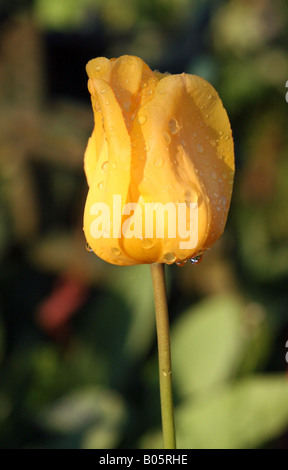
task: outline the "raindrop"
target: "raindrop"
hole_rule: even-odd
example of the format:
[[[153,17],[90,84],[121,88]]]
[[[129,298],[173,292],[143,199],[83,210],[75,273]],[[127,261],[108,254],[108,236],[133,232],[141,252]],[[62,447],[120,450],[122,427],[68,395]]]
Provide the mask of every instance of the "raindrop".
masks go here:
[[[221,161],[223,159],[223,155],[218,155],[218,157]]]
[[[213,140],[210,140],[211,147],[212,145],[214,147],[216,144],[217,143]]]
[[[105,161],[102,165],[101,169],[102,169],[103,172],[106,172],[107,171],[108,161]]]
[[[116,256],[119,256],[121,253],[120,249],[118,247],[115,247],[111,248],[111,253]]]
[[[197,144],[197,146],[196,147],[199,153],[203,153],[204,150],[202,145],[201,144]]]
[[[180,261],[176,262],[176,265],[180,267],[183,267],[187,262],[187,260],[183,260],[185,261]]]
[[[194,266],[194,264],[198,264],[202,261],[203,257],[203,254],[198,254],[200,255],[197,255],[194,257],[190,259],[190,261]]]
[[[143,247],[143,248],[148,249],[152,248],[154,245],[154,244],[153,240],[149,239],[143,239],[141,243]]]
[[[89,252],[93,252],[92,248],[90,246],[87,242],[86,245],[86,250]]]
[[[223,131],[219,130],[218,133],[219,136],[222,136],[223,135]]]
[[[169,252],[165,254],[164,255],[164,260],[167,264],[171,264],[175,262],[176,258],[176,257],[173,253]]]
[[[224,140],[227,140],[225,141],[229,140],[230,137],[227,135],[224,137]]]
[[[149,145],[146,145],[145,144],[144,149],[147,153],[150,149],[150,146]]]
[[[101,182],[98,184],[98,188],[101,190],[102,190],[104,185],[103,182]]]
[[[208,97],[206,98],[210,100],[212,97],[212,95],[210,94],[207,96]]]
[[[162,167],[162,166],[164,162],[162,158],[160,156],[155,162],[155,166],[159,168]]]
[[[193,190],[187,190],[184,192],[185,202],[188,207],[191,203],[197,203],[199,196],[199,195],[196,189],[191,189]]]
[[[138,116],[138,121],[140,125],[142,125],[146,122],[147,118],[145,115],[142,115]]]
[[[178,124],[176,120],[176,118],[175,120],[174,118],[170,120],[168,124],[169,128],[171,133],[174,134],[178,132],[179,128]]]
[[[103,94],[107,93],[105,92],[107,91],[103,88],[104,89],[101,89],[100,93]]]
[[[101,70],[101,66],[96,66],[95,68],[95,72],[96,70],[97,72]]]
[[[151,91],[150,89],[148,92],[147,90],[147,95],[152,95],[153,93],[152,89]]]

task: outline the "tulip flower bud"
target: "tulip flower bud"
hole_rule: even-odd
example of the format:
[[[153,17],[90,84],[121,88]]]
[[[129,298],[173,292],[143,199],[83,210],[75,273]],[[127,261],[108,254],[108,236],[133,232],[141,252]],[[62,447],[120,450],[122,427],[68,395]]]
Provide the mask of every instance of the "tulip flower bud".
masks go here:
[[[101,258],[112,264],[127,265],[154,263],[181,264],[191,258],[195,260],[217,240],[224,230],[231,198],[234,172],[234,156],[232,134],[227,114],[215,89],[206,81],[198,76],[186,74],[171,75],[154,72],[139,58],[132,56],[123,56],[117,59],[96,58],[87,63],[87,72],[89,77],[88,86],[91,96],[95,122],[95,126],[85,153],[85,171],[89,187],[84,216],[84,229],[87,242],[93,251]]]

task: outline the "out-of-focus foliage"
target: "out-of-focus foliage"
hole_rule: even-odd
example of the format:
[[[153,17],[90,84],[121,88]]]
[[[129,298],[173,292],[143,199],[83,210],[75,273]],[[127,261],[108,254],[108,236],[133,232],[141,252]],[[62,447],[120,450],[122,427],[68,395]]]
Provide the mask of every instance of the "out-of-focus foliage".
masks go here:
[[[161,447],[158,369],[152,293],[148,266],[123,268],[107,265],[86,250],[82,227],[82,218],[87,189],[83,171],[83,154],[93,126],[85,69],[86,61],[96,56],[138,55],[150,65],[163,71],[196,73],[211,81],[219,92],[231,120],[236,149],[236,177],[232,204],[225,233],[198,266],[167,267],[173,361],[173,380],[179,448],[288,448],[288,382],[287,378],[288,300],[288,156],[286,84],[288,79],[288,3],[283,0],[269,1],[137,0],[121,2],[114,0],[34,0],[2,0],[0,14],[0,340],[0,448],[112,448]]]

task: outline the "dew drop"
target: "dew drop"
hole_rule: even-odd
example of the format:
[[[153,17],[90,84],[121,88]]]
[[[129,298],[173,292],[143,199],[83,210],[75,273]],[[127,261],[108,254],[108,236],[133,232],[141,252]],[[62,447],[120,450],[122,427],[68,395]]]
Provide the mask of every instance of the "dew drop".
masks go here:
[[[103,182],[101,182],[98,184],[98,188],[101,190],[102,190],[104,185]]]
[[[218,157],[221,161],[223,159],[223,155],[218,155]]]
[[[190,261],[194,266],[194,264],[198,264],[202,261],[203,257],[203,254],[200,254],[190,259]]]
[[[176,264],[177,266],[182,267],[187,263],[187,260],[183,261],[180,261],[176,262]]]
[[[106,161],[103,163],[101,168],[103,172],[106,172],[107,170],[108,165],[108,161]]]
[[[95,72],[96,70],[97,72],[101,70],[101,66],[96,66],[95,68]]]
[[[214,140],[210,140],[210,145],[214,147],[215,145],[216,147],[216,142]]]
[[[154,245],[154,243],[152,239],[143,239],[141,242],[141,243],[143,247],[143,248],[148,249],[152,248]]]
[[[219,136],[221,137],[223,135],[223,131],[219,130],[218,133]]]
[[[104,89],[101,89],[100,93],[103,94],[107,93],[105,92],[107,91],[103,88]]]
[[[222,209],[218,206],[217,205],[216,209],[219,213],[221,210]]]
[[[150,146],[149,145],[146,145],[145,144],[144,149],[147,153],[150,149]]]
[[[227,140],[225,141],[229,140],[230,137],[227,135],[224,137],[224,140]]]
[[[164,259],[165,263],[170,264],[174,263],[176,259],[176,257],[173,253],[169,252],[165,254],[164,255]]]
[[[89,252],[93,252],[92,248],[90,246],[87,242],[86,245],[86,250]]]
[[[155,166],[159,168],[163,166],[163,162],[164,164],[163,158],[159,157],[155,162]]]
[[[146,122],[147,118],[145,115],[142,115],[138,116],[138,121],[140,125],[142,125]]]
[[[175,120],[174,118],[170,120],[168,124],[169,128],[171,133],[174,134],[178,132],[179,128],[178,124],[176,120],[176,118]]]
[[[210,94],[207,96],[208,97],[206,98],[210,100],[212,97],[212,95]]]
[[[153,93],[152,89],[151,91],[150,89],[148,92],[147,90],[147,95],[152,95]]]
[[[203,153],[204,150],[202,145],[201,144],[197,144],[196,149],[197,147],[197,150],[199,153]]]
[[[115,247],[111,248],[111,253],[116,256],[119,256],[121,253],[120,249],[118,247]]]
[[[112,167],[114,170],[117,166],[117,164],[115,163],[114,164],[113,162]]]
[[[211,174],[212,177],[215,181],[217,179],[217,175],[216,172],[212,171]]]

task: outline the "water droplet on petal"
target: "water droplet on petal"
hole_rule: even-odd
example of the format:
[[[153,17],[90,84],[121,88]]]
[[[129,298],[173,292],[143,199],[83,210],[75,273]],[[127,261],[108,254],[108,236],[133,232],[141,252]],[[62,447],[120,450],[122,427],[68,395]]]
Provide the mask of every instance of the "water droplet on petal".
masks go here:
[[[154,245],[154,241],[151,239],[144,239],[141,241],[141,245],[142,243],[143,248],[148,249],[152,248]]]
[[[201,144],[197,144],[196,146],[197,150],[199,153],[203,153],[204,150],[202,145]]]
[[[102,88],[104,89],[101,89],[100,93],[103,94],[107,93],[106,92],[106,89]]]
[[[182,267],[187,263],[187,260],[183,261],[180,261],[176,262],[176,264],[177,266]]]
[[[212,97],[212,95],[210,94],[208,94],[207,99],[209,99],[209,101]]]
[[[216,146],[216,142],[214,140],[210,140],[211,147],[212,145],[213,147]]]
[[[224,172],[222,175],[223,179],[226,179],[227,177],[227,173]]]
[[[147,93],[147,95],[152,95],[153,93],[152,89],[151,91],[150,89]]]
[[[164,259],[165,263],[169,264],[173,264],[175,262],[176,258],[176,257],[173,253],[167,252],[169,253],[164,254]]]
[[[140,125],[142,125],[146,122],[147,118],[145,115],[139,115],[138,117],[138,121]]]
[[[155,164],[155,166],[159,168],[163,166],[164,160],[163,162],[163,158],[159,157],[160,158],[156,159]]]
[[[118,247],[115,247],[111,248],[111,253],[116,256],[119,256],[121,253],[120,249]]]
[[[96,66],[95,68],[95,72],[96,70],[97,72],[101,70],[101,66]]]
[[[114,164],[113,162],[112,167],[114,170],[117,166],[117,164],[115,163]]]
[[[147,153],[150,149],[150,146],[149,145],[146,145],[145,144],[144,149]]]
[[[162,95],[166,94],[166,90],[162,88],[158,90],[158,93]]]
[[[102,190],[104,185],[103,182],[101,182],[98,184],[98,188],[101,190]]]
[[[86,245],[86,250],[89,252],[93,252],[92,248],[90,246],[87,242]]]
[[[168,124],[169,128],[171,133],[174,134],[178,132],[179,130],[179,126],[176,119],[174,119],[174,118],[170,120]]]
[[[211,174],[212,177],[215,181],[217,179],[217,175],[216,172],[212,171]]]
[[[227,140],[225,141],[229,140],[230,137],[227,135],[224,137],[224,140]]]
[[[219,136],[222,136],[223,135],[223,131],[219,130],[218,133]]]
[[[197,255],[194,257],[190,259],[190,261],[193,265],[196,264],[200,263],[201,262],[203,258],[203,254],[198,254],[200,255]]]
[[[106,172],[107,170],[108,165],[108,161],[106,161],[103,163],[101,168],[103,172]]]

